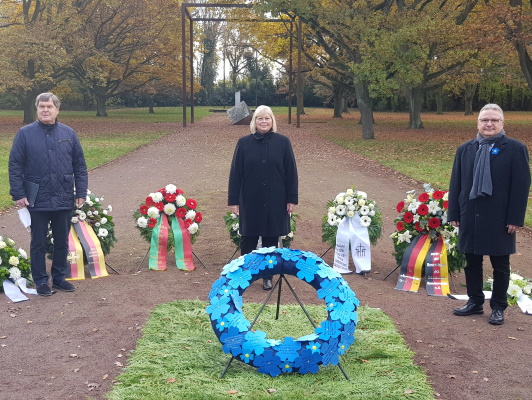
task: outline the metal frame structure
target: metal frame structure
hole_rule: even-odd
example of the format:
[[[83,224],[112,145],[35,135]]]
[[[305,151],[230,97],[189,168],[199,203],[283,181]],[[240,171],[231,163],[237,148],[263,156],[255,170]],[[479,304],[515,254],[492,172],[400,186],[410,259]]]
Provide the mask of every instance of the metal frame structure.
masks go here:
[[[183,126],[186,127],[187,121],[187,71],[186,20],[189,19],[189,51],[190,73],[190,94],[191,122],[194,125],[194,74],[193,61],[194,57],[193,52],[193,21],[227,21],[227,18],[194,18],[188,10],[189,7],[194,8],[252,8],[253,4],[225,4],[203,3],[182,3],[181,8],[181,13],[182,25],[181,29],[182,39],[182,91],[183,113]],[[297,91],[296,96],[297,102],[296,123],[296,127],[300,128],[300,110],[303,104],[303,81],[301,71],[302,35],[301,33],[302,25],[301,19],[298,19],[298,35],[297,39],[298,49],[297,74]],[[293,45],[293,18],[290,22],[289,77],[288,106],[288,123],[291,124],[292,114],[291,108],[292,94],[293,89],[292,84],[293,67],[292,63]],[[274,22],[285,23],[289,21],[282,19],[265,19],[263,20],[253,20],[253,22]]]

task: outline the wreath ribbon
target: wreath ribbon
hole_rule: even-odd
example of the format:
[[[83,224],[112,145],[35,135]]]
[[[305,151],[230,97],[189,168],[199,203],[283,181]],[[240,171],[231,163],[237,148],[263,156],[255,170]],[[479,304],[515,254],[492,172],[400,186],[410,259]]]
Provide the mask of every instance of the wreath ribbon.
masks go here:
[[[437,240],[433,242],[426,258],[425,269],[426,289],[428,294],[434,296],[447,296],[450,292],[449,285],[448,266],[447,249],[445,243],[440,235]]]
[[[190,271],[196,268],[193,262],[192,246],[191,244],[190,233],[186,227],[183,220],[180,218],[174,218],[172,221],[172,228],[174,236],[175,250],[176,266],[181,270],[186,270]]]
[[[333,267],[338,273],[350,273],[349,266],[349,253],[350,247],[353,262],[357,273],[367,272],[371,270],[371,250],[368,229],[360,224],[360,215],[356,211],[354,217],[350,218],[344,217],[340,223],[337,230],[335,253]]]
[[[80,222],[73,224],[75,232],[76,233],[83,248],[87,261],[87,266],[90,272],[91,278],[96,278],[108,276],[108,273],[106,269],[104,256],[99,239],[92,228],[86,221],[80,221]]]
[[[65,275],[67,280],[80,280],[85,279],[83,249],[79,240],[78,236],[75,230],[73,225],[71,227],[68,239],[68,248],[67,267]]]

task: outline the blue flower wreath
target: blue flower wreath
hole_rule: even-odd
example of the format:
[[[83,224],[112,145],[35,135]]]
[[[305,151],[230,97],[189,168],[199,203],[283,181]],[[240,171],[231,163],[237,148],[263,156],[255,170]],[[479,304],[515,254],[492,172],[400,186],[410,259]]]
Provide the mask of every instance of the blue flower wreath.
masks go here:
[[[220,278],[213,283],[209,296],[210,304],[205,310],[210,316],[213,329],[221,344],[223,351],[244,362],[257,368],[259,372],[273,376],[283,373],[297,372],[302,374],[318,372],[319,365],[338,365],[340,355],[344,354],[355,341],[354,334],[358,318],[356,311],[359,301],[344,279],[321,259],[313,253],[284,248],[278,249],[273,247],[260,249],[232,261],[223,268]],[[315,288],[320,299],[324,299],[327,306],[328,318],[316,327],[314,333],[299,338],[285,337],[283,341],[267,339],[265,332],[249,330],[251,323],[245,318],[242,311],[243,301],[242,296],[247,287],[257,279],[282,273],[295,276],[305,281]]]

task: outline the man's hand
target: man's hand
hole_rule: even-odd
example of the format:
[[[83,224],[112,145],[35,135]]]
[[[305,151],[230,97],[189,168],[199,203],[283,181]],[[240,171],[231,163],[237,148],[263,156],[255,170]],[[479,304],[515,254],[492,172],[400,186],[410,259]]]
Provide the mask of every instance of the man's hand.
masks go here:
[[[449,221],[450,224],[455,227],[459,227],[460,224],[459,221]]]
[[[15,201],[15,202],[17,206],[23,208],[30,204],[29,203],[26,197],[21,199]]]
[[[76,198],[75,200],[75,204],[77,208],[81,208],[84,203],[86,199],[84,198]]]
[[[516,232],[519,227],[515,225],[507,225],[508,230],[508,234],[512,234]]]
[[[238,216],[239,214],[239,205],[230,205],[229,208],[231,213],[232,213]]]
[[[288,213],[292,213],[295,210],[296,204],[291,203],[287,203],[287,211]]]

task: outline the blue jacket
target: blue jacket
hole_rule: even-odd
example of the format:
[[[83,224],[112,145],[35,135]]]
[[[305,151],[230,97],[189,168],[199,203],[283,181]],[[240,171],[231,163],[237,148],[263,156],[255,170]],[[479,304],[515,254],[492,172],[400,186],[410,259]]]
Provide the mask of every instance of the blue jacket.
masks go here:
[[[57,121],[51,126],[38,121],[34,122],[21,128],[15,136],[9,159],[9,170],[10,194],[15,201],[28,196],[25,191],[24,184],[25,180],[39,184],[39,188],[34,206],[28,209],[35,211],[51,211],[73,209],[75,198],[85,198],[87,194],[88,182],[88,174],[83,152],[78,138],[73,129]]]

